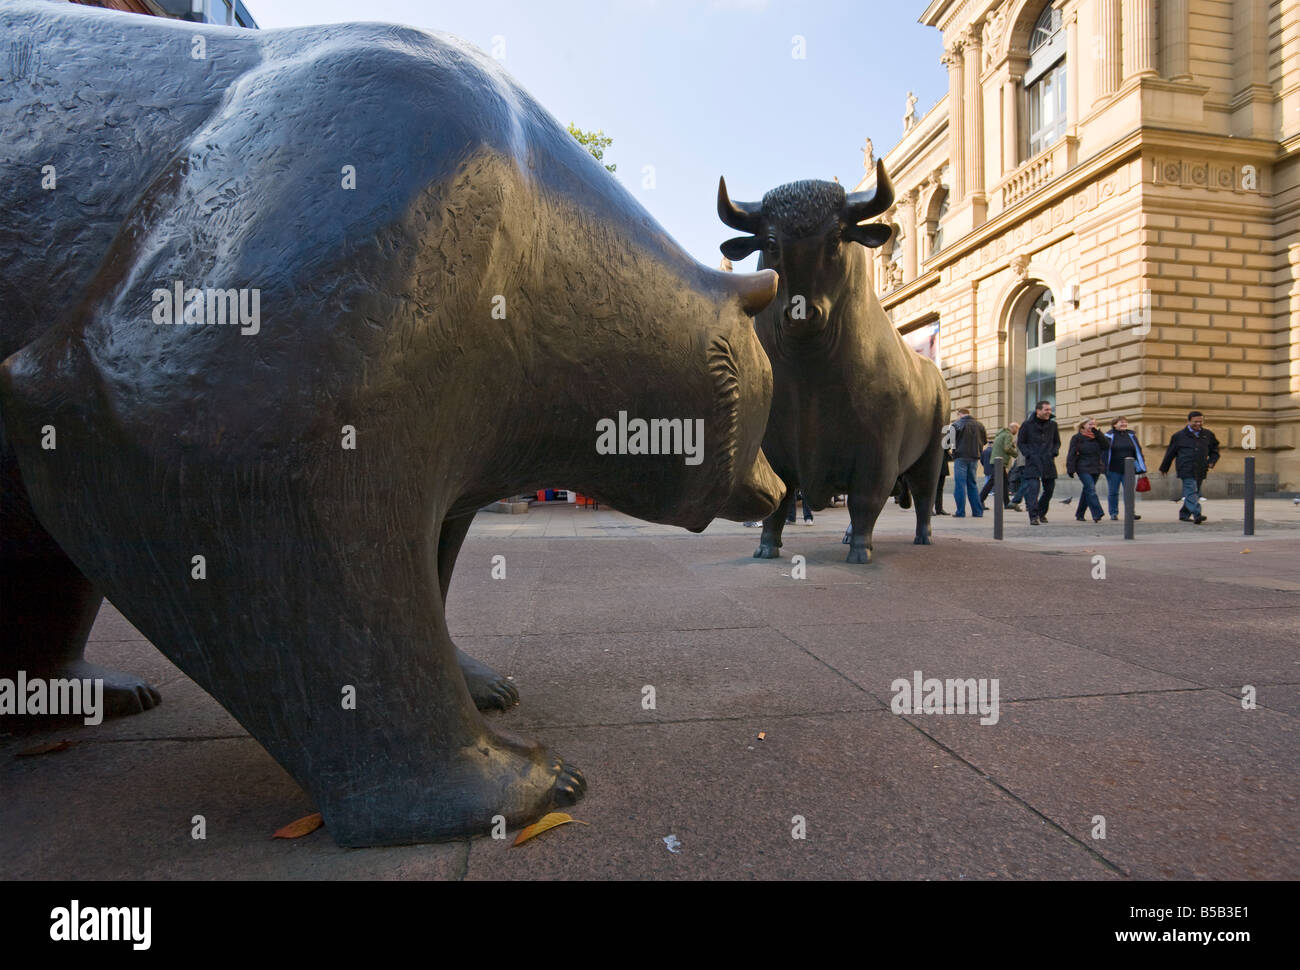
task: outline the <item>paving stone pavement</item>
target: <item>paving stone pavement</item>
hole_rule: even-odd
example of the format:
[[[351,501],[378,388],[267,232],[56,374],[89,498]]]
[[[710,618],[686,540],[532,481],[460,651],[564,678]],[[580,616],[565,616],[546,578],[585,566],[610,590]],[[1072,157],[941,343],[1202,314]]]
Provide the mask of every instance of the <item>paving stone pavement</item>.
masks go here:
[[[1207,504],[1208,526],[1181,526],[1173,503],[1144,502],[1138,541],[1124,543],[1117,523],[1075,525],[1067,508],[1038,530],[1009,514],[1007,541],[991,540],[991,519],[936,519],[934,546],[913,546],[911,514],[891,506],[881,518],[872,566],[844,564],[844,509],[819,512],[814,527],[790,526],[780,561],[751,558],[758,530],[717,522],[700,536],[639,522],[607,510],[536,507],[526,515],[479,515],[462,552],[449,597],[449,626],[461,647],[515,679],[522,705],[487,717],[498,727],[538,739],[584,770],[591,788],[571,814],[589,824],[563,826],[519,847],[485,837],[424,846],[342,851],[323,830],[294,841],[271,840],[273,830],[314,810],[309,798],[232,719],[106,604],[91,635],[88,657],[145,675],[165,696],[158,709],[95,726],[0,727],[0,878],[13,879],[808,879],[1296,879],[1300,869],[1300,510],[1284,500],[1260,503],[1258,536],[1243,538],[1227,501]],[[895,680],[921,676],[998,681],[997,723],[979,713],[895,714]],[[77,742],[65,751],[20,759],[16,754],[60,738]],[[794,554],[805,556],[806,578],[791,575]],[[204,816],[207,838],[190,837],[197,815]],[[497,555],[505,556],[506,578],[490,576]],[[1257,706],[1242,708],[1247,684]]]

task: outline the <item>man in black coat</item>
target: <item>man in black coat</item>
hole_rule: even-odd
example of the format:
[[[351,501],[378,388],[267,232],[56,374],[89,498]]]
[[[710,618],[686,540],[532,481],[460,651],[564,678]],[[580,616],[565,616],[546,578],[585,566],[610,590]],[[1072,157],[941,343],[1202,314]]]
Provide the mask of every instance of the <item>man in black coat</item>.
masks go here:
[[[1021,426],[1017,436],[1017,447],[1024,460],[1022,479],[1026,486],[1025,490],[1026,506],[1031,526],[1047,522],[1046,516],[1054,489],[1057,474],[1055,460],[1060,448],[1059,430],[1052,416],[1052,403],[1042,399],[1036,403],[1035,411]],[[1042,489],[1041,499],[1038,491],[1040,482]]]
[[[1201,485],[1208,472],[1218,462],[1220,455],[1217,439],[1214,434],[1203,426],[1203,413],[1195,410],[1189,412],[1187,426],[1173,434],[1159,469],[1162,474],[1167,474],[1169,467],[1174,464],[1176,476],[1182,480],[1183,504],[1179,516],[1181,521],[1191,521],[1198,525],[1207,520],[1201,511],[1199,497]]]
[[[975,466],[980,460],[982,450],[989,438],[983,425],[972,417],[969,409],[961,407],[958,411],[958,418],[953,424],[953,467],[955,511],[953,517],[965,517],[966,499],[970,501],[972,517],[981,517],[983,508],[975,478]]]

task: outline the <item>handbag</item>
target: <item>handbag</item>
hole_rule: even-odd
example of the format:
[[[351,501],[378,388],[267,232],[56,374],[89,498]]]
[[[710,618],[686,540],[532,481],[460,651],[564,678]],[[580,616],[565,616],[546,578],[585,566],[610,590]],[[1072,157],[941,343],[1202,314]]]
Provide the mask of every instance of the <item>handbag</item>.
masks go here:
[[[1149,492],[1151,489],[1151,485],[1149,479],[1145,474],[1144,476],[1139,477],[1136,483],[1135,490],[1138,492]]]

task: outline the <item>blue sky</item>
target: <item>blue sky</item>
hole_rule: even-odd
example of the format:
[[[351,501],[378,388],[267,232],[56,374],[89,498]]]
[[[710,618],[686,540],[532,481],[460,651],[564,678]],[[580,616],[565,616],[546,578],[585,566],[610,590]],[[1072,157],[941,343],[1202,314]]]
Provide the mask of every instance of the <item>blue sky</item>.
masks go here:
[[[775,185],[803,178],[838,178],[851,187],[862,176],[862,143],[871,136],[878,156],[899,140],[907,91],[916,92],[918,117],[945,93],[947,85],[939,32],[916,23],[926,4],[917,0],[888,3],[877,0],[615,0],[532,2],[497,0],[245,0],[263,29],[362,20],[400,23],[452,33],[490,53],[496,37],[504,40],[503,66],[561,122],[604,131],[615,139],[604,160],[618,164],[617,178],[695,258],[716,266],[721,242],[735,233],[719,223],[714,209],[719,174],[726,176],[733,199],[755,200]],[[645,166],[653,166],[654,188],[643,186]],[[794,58],[796,34],[804,39],[804,58]],[[737,268],[752,267],[755,256]]]

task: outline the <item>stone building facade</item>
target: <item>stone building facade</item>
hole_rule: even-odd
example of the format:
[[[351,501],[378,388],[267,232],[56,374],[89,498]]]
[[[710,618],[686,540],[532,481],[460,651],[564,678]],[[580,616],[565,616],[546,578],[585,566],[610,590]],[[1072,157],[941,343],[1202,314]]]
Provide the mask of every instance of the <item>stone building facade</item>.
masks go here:
[[[883,157],[896,191],[896,205],[881,218],[895,227],[895,238],[871,256],[877,292],[896,326],[906,334],[933,334],[955,406],[969,406],[989,428],[1024,419],[1035,397],[1054,401],[1064,441],[1085,416],[1108,428],[1113,416],[1128,415],[1153,467],[1190,409],[1201,410],[1223,446],[1223,460],[1206,484],[1205,495],[1238,494],[1245,456],[1254,455],[1260,489],[1300,490],[1300,145],[1300,0],[932,0],[919,19],[942,33],[949,93],[919,118],[907,118],[903,138]],[[869,188],[875,176],[869,169],[857,189]]]

